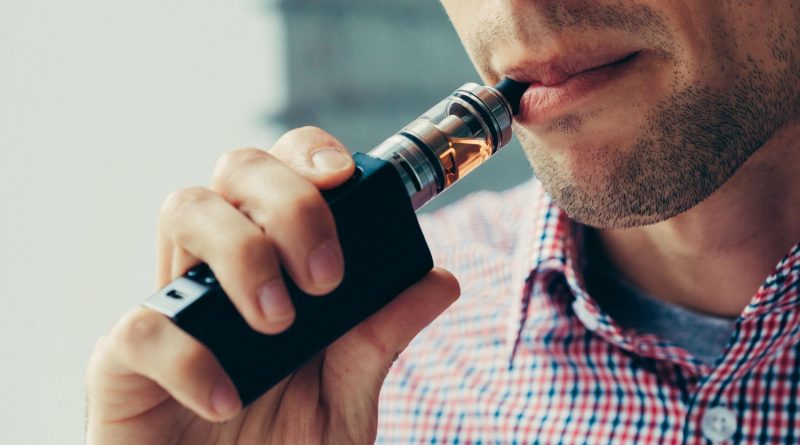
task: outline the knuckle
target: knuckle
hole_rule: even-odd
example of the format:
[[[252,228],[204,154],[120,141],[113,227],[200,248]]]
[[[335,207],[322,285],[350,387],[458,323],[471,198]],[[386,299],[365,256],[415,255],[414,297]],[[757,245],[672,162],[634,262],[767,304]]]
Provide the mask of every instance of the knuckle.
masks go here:
[[[301,137],[305,139],[325,139],[331,136],[328,132],[320,128],[315,126],[308,125],[293,129],[287,132],[286,135],[292,137]]]
[[[323,210],[327,208],[317,189],[309,184],[307,186],[299,187],[295,191],[289,211],[293,213],[297,221],[304,221],[308,220],[313,221],[310,217],[318,216]]]
[[[200,364],[206,365],[211,354],[199,343],[195,341],[193,341],[176,352],[171,366],[176,375],[183,376],[190,375],[196,372],[197,369]]]
[[[101,365],[106,359],[108,352],[106,345],[106,337],[102,337],[95,345],[89,359],[85,373],[85,381],[90,382],[94,380],[94,376],[98,374]]]
[[[202,187],[191,187],[180,189],[168,195],[161,207],[161,216],[165,219],[183,213],[187,207],[198,205],[210,198],[210,191]]]
[[[115,342],[124,346],[131,347],[150,342],[157,338],[162,333],[164,320],[161,315],[153,311],[145,309],[135,309],[124,316],[115,327],[110,335]]]
[[[368,340],[365,342],[367,353],[371,354],[375,361],[381,362],[394,357],[396,353],[399,357],[399,352],[396,347],[391,344],[371,323],[362,323],[359,327],[363,332],[364,338]]]
[[[260,149],[251,147],[245,147],[231,150],[223,154],[218,160],[215,166],[213,176],[215,181],[222,181],[231,176],[232,172],[242,165],[252,162],[259,159],[263,159],[267,153]]]
[[[275,201],[273,206],[262,209],[256,214],[251,215],[265,231],[270,232],[285,230],[296,230],[299,224],[305,226],[311,223],[315,224],[324,217],[327,207],[318,190],[310,182],[302,181],[293,185],[291,193],[278,196],[274,196]]]
[[[308,151],[320,146],[334,146],[343,147],[342,143],[332,135],[326,131],[316,126],[304,126],[287,131],[276,143],[271,151],[279,151],[285,149],[291,152],[299,152]]]
[[[237,264],[243,265],[246,267],[256,267],[263,266],[267,259],[272,246],[268,239],[260,234],[243,235],[237,242],[233,243],[229,246],[229,251],[227,254],[231,261]]]

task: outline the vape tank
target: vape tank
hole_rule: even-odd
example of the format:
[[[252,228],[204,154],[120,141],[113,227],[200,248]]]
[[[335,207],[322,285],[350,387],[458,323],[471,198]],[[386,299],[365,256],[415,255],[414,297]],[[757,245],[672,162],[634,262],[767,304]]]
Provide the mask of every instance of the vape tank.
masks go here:
[[[368,155],[390,162],[395,165],[407,189],[413,206],[418,209],[448,187],[480,165],[510,140],[512,115],[516,113],[520,97],[528,85],[505,79],[493,88],[470,83],[466,84],[394,135],[368,153]]]
[[[244,405],[249,404],[347,331],[378,310],[433,269],[433,261],[414,212],[481,164],[510,141],[512,116],[516,113],[520,98],[528,85],[505,79],[494,87],[466,84],[368,153],[354,153],[356,169],[352,177],[337,188],[322,192],[333,214],[344,258],[345,271],[342,283],[331,293],[322,297],[313,297],[302,292],[284,271],[283,277],[296,310],[295,322],[285,331],[274,335],[261,334],[250,328],[231,302],[207,265],[198,265],[147,299],[143,304],[168,316],[177,325],[211,350],[232,380]]]

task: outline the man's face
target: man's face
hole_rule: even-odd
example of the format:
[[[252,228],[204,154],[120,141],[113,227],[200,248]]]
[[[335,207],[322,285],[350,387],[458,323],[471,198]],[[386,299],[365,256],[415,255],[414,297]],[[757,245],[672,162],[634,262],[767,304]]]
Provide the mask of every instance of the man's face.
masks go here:
[[[504,76],[535,82],[523,98],[522,111],[514,128],[537,175],[556,202],[575,219],[597,227],[627,227],[662,221],[690,208],[719,188],[753,152],[783,127],[796,124],[800,109],[800,3],[795,0],[756,1],[640,0],[442,0],[444,6],[483,80],[491,85]]]

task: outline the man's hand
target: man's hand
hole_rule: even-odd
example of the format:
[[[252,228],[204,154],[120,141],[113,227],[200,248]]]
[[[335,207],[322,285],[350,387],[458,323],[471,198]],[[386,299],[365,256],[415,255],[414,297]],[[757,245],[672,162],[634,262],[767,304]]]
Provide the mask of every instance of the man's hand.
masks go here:
[[[243,410],[234,386],[210,351],[160,314],[142,307],[128,312],[97,345],[87,368],[88,414],[87,444],[236,444],[373,443],[376,434],[378,394],[391,362],[416,334],[458,298],[459,286],[453,275],[436,268],[425,277]],[[333,137],[319,129],[303,128],[286,133],[269,152],[253,149],[236,150],[222,157],[215,170],[211,189],[191,188],[175,192],[164,203],[159,226],[157,279],[159,288],[201,261],[210,265],[229,297],[253,329],[269,334],[284,331],[294,320],[294,310],[281,277],[281,265],[304,292],[321,296],[333,290],[343,277],[342,257],[332,215],[318,190],[335,187],[350,178],[355,167],[347,150]]]

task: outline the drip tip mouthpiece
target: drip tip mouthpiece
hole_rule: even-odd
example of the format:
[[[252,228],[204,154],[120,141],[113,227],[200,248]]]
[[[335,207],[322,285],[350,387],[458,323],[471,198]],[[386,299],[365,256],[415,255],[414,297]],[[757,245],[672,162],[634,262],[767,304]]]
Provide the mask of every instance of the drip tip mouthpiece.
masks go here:
[[[521,97],[528,88],[531,83],[521,83],[507,77],[505,77],[493,87],[501,93],[511,106],[514,115],[516,115],[519,111]]]

